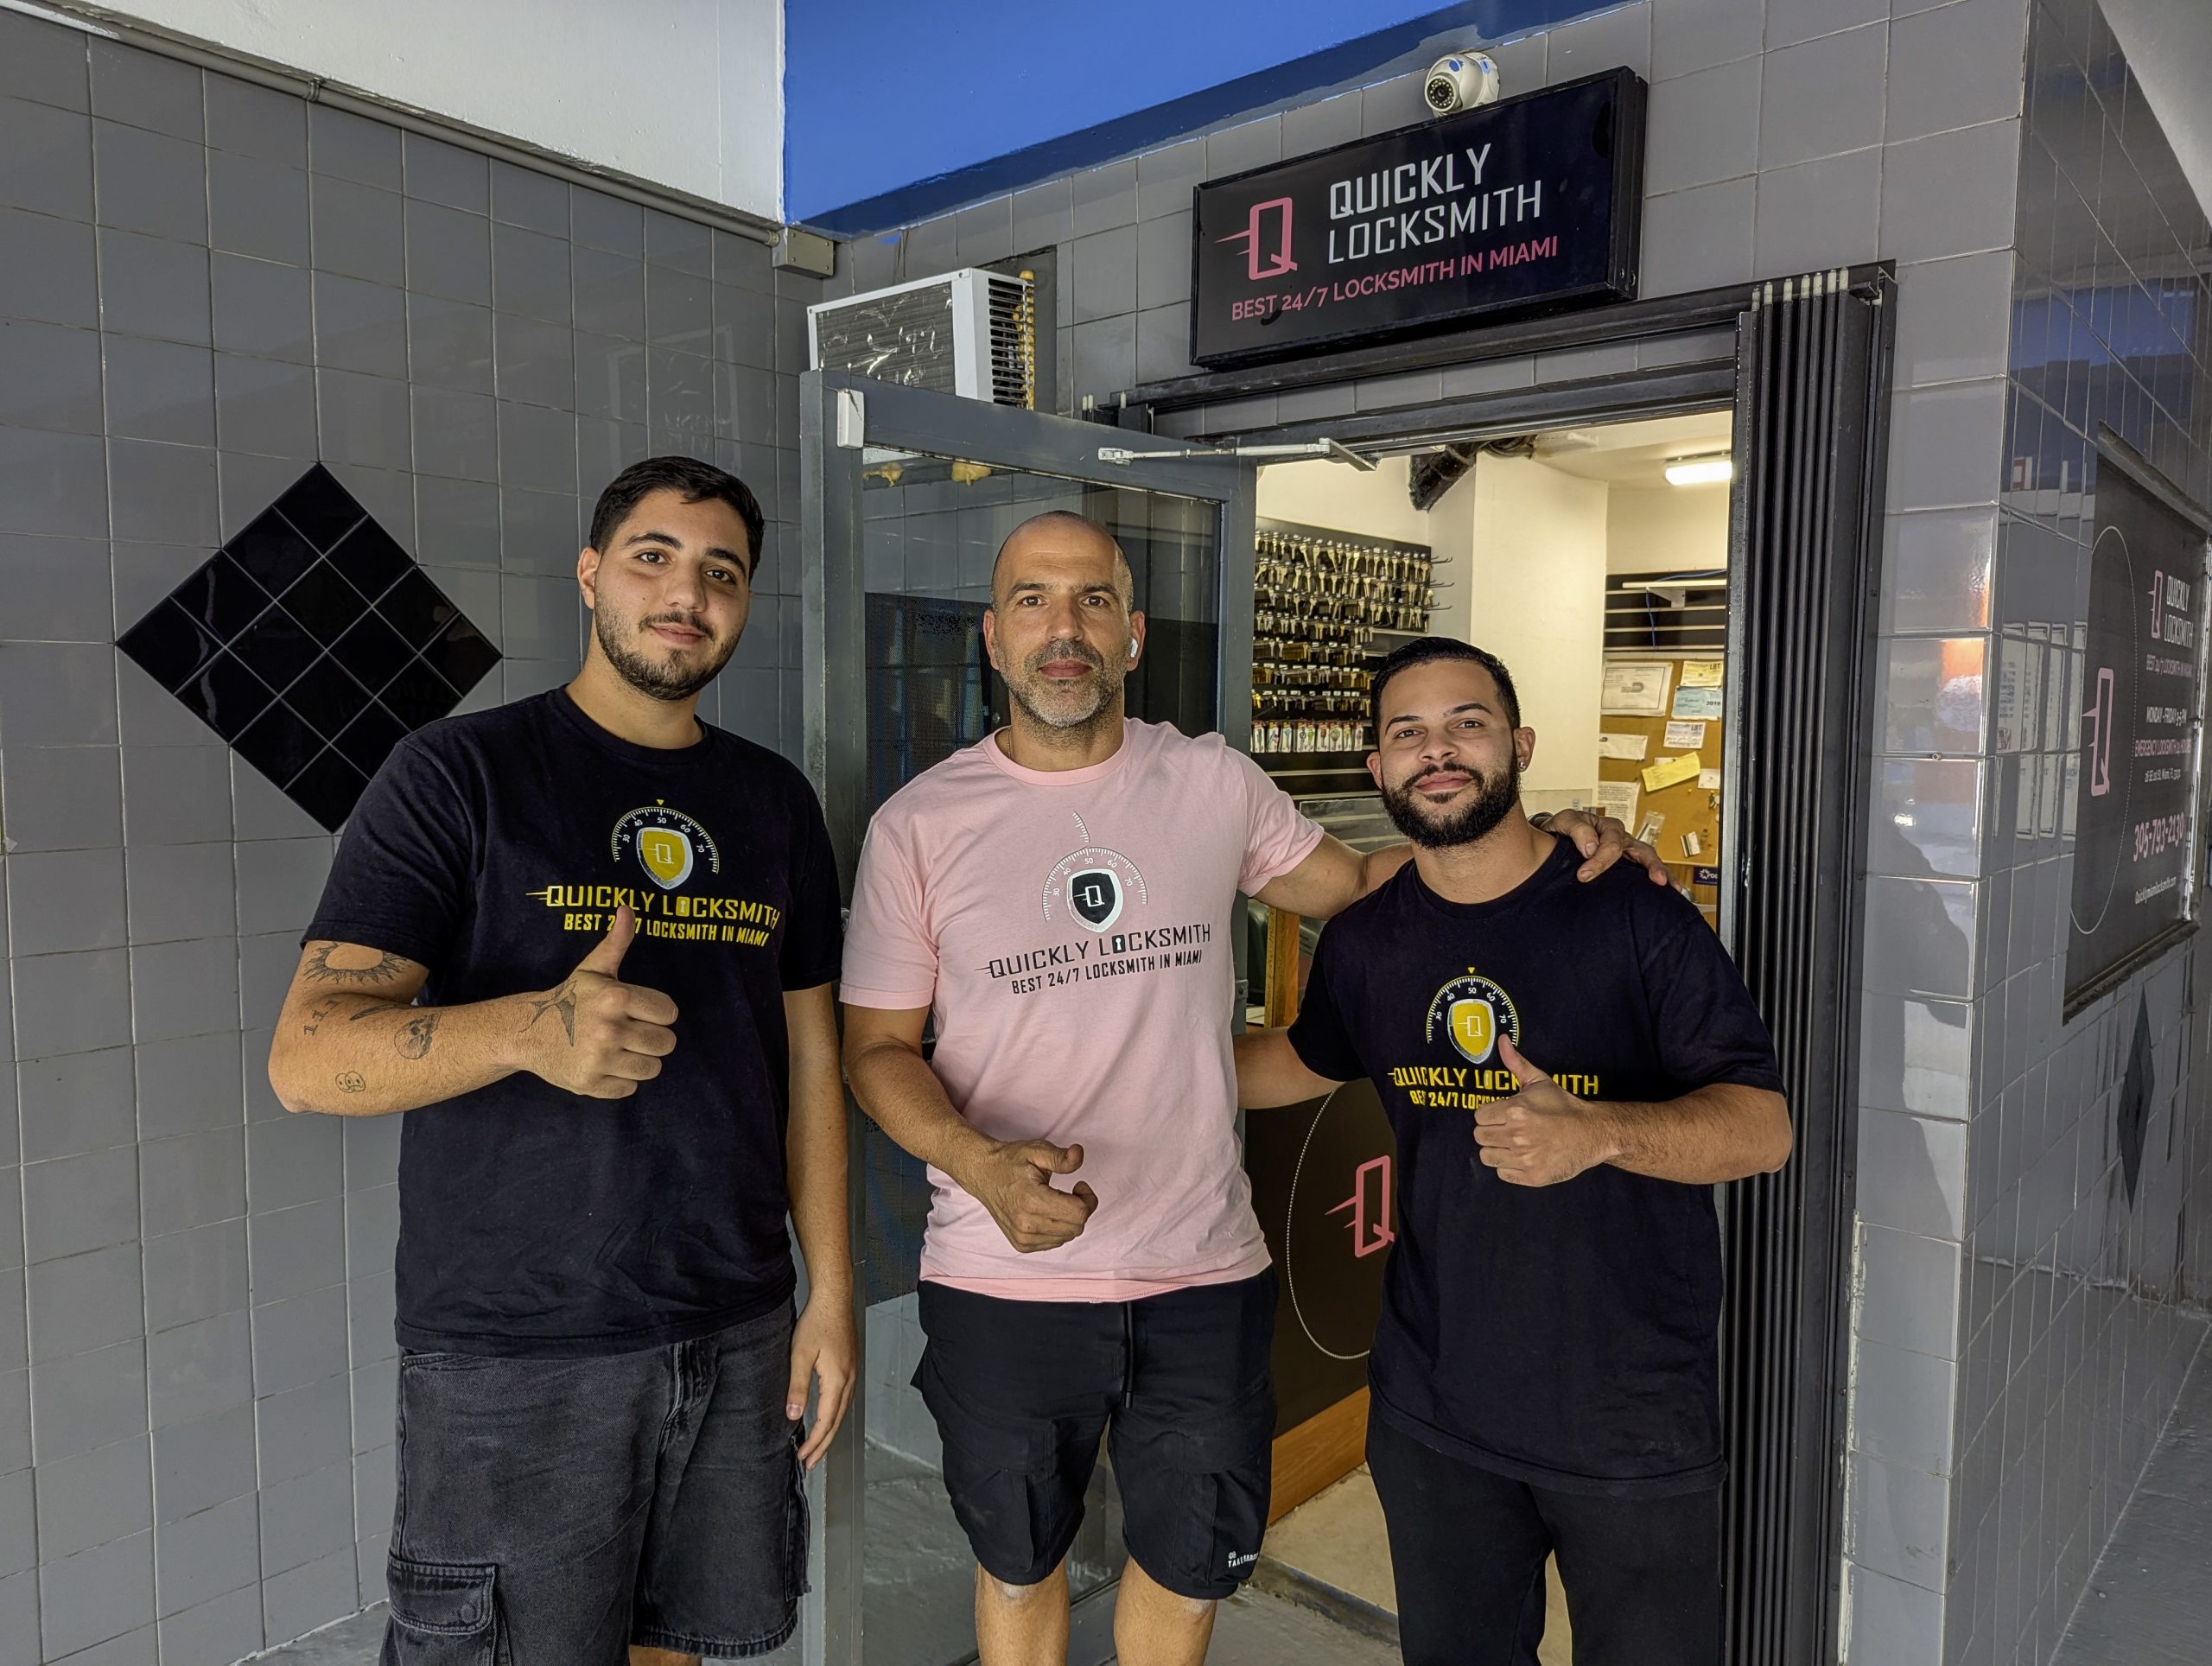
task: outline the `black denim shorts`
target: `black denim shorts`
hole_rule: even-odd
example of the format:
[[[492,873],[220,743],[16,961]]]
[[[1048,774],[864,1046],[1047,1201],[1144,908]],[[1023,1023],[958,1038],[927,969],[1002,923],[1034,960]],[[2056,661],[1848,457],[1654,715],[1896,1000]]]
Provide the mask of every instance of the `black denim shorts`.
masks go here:
[[[1277,1277],[1272,1268],[1255,1277],[1115,1303],[1006,1300],[924,1281],[918,1305],[927,1344],[914,1379],[942,1434],[945,1486],[978,1563],[996,1580],[1029,1586],[1046,1578],[1070,1550],[1082,1521],[1084,1497],[1105,1434],[1131,1558],[1160,1586],[1192,1599],[1225,1599],[1251,1574],[1267,1523],[1275,1407],[1269,1364]]]
[[[387,1571],[391,1612],[382,1666],[623,1666],[631,1644],[727,1658],[768,1653],[791,1637],[804,1583],[808,1532],[797,1426],[784,1415],[793,1317],[790,1304],[703,1340],[613,1356],[562,1360],[407,1351],[399,1364],[397,1504]]]

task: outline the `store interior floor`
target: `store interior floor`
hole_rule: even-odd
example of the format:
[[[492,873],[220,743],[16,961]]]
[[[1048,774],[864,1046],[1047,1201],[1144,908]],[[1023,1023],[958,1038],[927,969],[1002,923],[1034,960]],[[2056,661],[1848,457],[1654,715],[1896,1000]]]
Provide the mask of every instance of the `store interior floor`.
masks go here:
[[[1255,1584],[1268,1593],[1334,1617],[1344,1625],[1384,1636],[1395,1636],[1395,1600],[1390,1555],[1382,1511],[1368,1470],[1363,1465],[1287,1514],[1269,1529]],[[1541,1666],[1572,1666],[1567,1619],[1555,1566],[1547,1566],[1548,1596],[1545,1634],[1539,1656]],[[1395,1648],[1382,1657],[1396,1659]]]

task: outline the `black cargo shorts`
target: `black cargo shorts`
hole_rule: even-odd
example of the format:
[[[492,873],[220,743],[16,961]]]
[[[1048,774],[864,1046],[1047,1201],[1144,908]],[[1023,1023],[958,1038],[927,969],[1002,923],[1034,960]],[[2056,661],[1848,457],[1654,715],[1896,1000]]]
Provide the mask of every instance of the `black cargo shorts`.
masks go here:
[[[624,1666],[631,1644],[725,1658],[767,1653],[789,1639],[805,1581],[807,1523],[797,1426],[785,1416],[793,1314],[789,1305],[700,1340],[613,1356],[563,1359],[406,1351],[399,1363],[397,1503],[387,1574],[391,1606],[382,1666]]]
[[[1251,1574],[1267,1523],[1275,1406],[1268,1366],[1277,1285],[1272,1268],[1251,1279],[1175,1290],[1126,1302],[1020,1300],[981,1294],[926,1281],[919,1288],[919,1318],[928,1342],[914,1377],[943,1436],[944,1484],[979,1564],[995,1579],[1030,1586],[1050,1575],[1073,1544],[1103,1433],[1121,1498],[1128,1552],[1142,1570],[1166,1590],[1194,1599],[1225,1599]]]

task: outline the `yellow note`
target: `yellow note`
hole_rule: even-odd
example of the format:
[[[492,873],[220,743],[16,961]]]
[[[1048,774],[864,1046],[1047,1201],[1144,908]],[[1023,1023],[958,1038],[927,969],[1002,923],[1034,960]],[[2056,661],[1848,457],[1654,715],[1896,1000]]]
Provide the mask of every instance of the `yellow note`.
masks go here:
[[[1718,688],[1723,686],[1725,660],[1687,660],[1682,663],[1679,686],[1693,688]]]
[[[1656,792],[1695,779],[1702,768],[1700,755],[1694,752],[1662,759],[1641,771],[1643,787],[1647,792]]]

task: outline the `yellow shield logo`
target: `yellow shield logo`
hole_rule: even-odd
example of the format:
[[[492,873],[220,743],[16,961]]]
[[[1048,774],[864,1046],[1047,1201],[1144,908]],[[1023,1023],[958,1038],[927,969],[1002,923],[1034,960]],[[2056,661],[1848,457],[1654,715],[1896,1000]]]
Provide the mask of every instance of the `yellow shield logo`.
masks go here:
[[[682,884],[692,873],[695,859],[691,840],[681,830],[663,827],[640,829],[637,835],[637,849],[640,862],[651,876],[664,888],[671,889]]]
[[[1480,1063],[1488,1058],[1495,1044],[1497,1031],[1496,1011],[1491,1002],[1484,998],[1455,1000],[1449,1008],[1449,1023],[1453,1043],[1471,1061]]]

